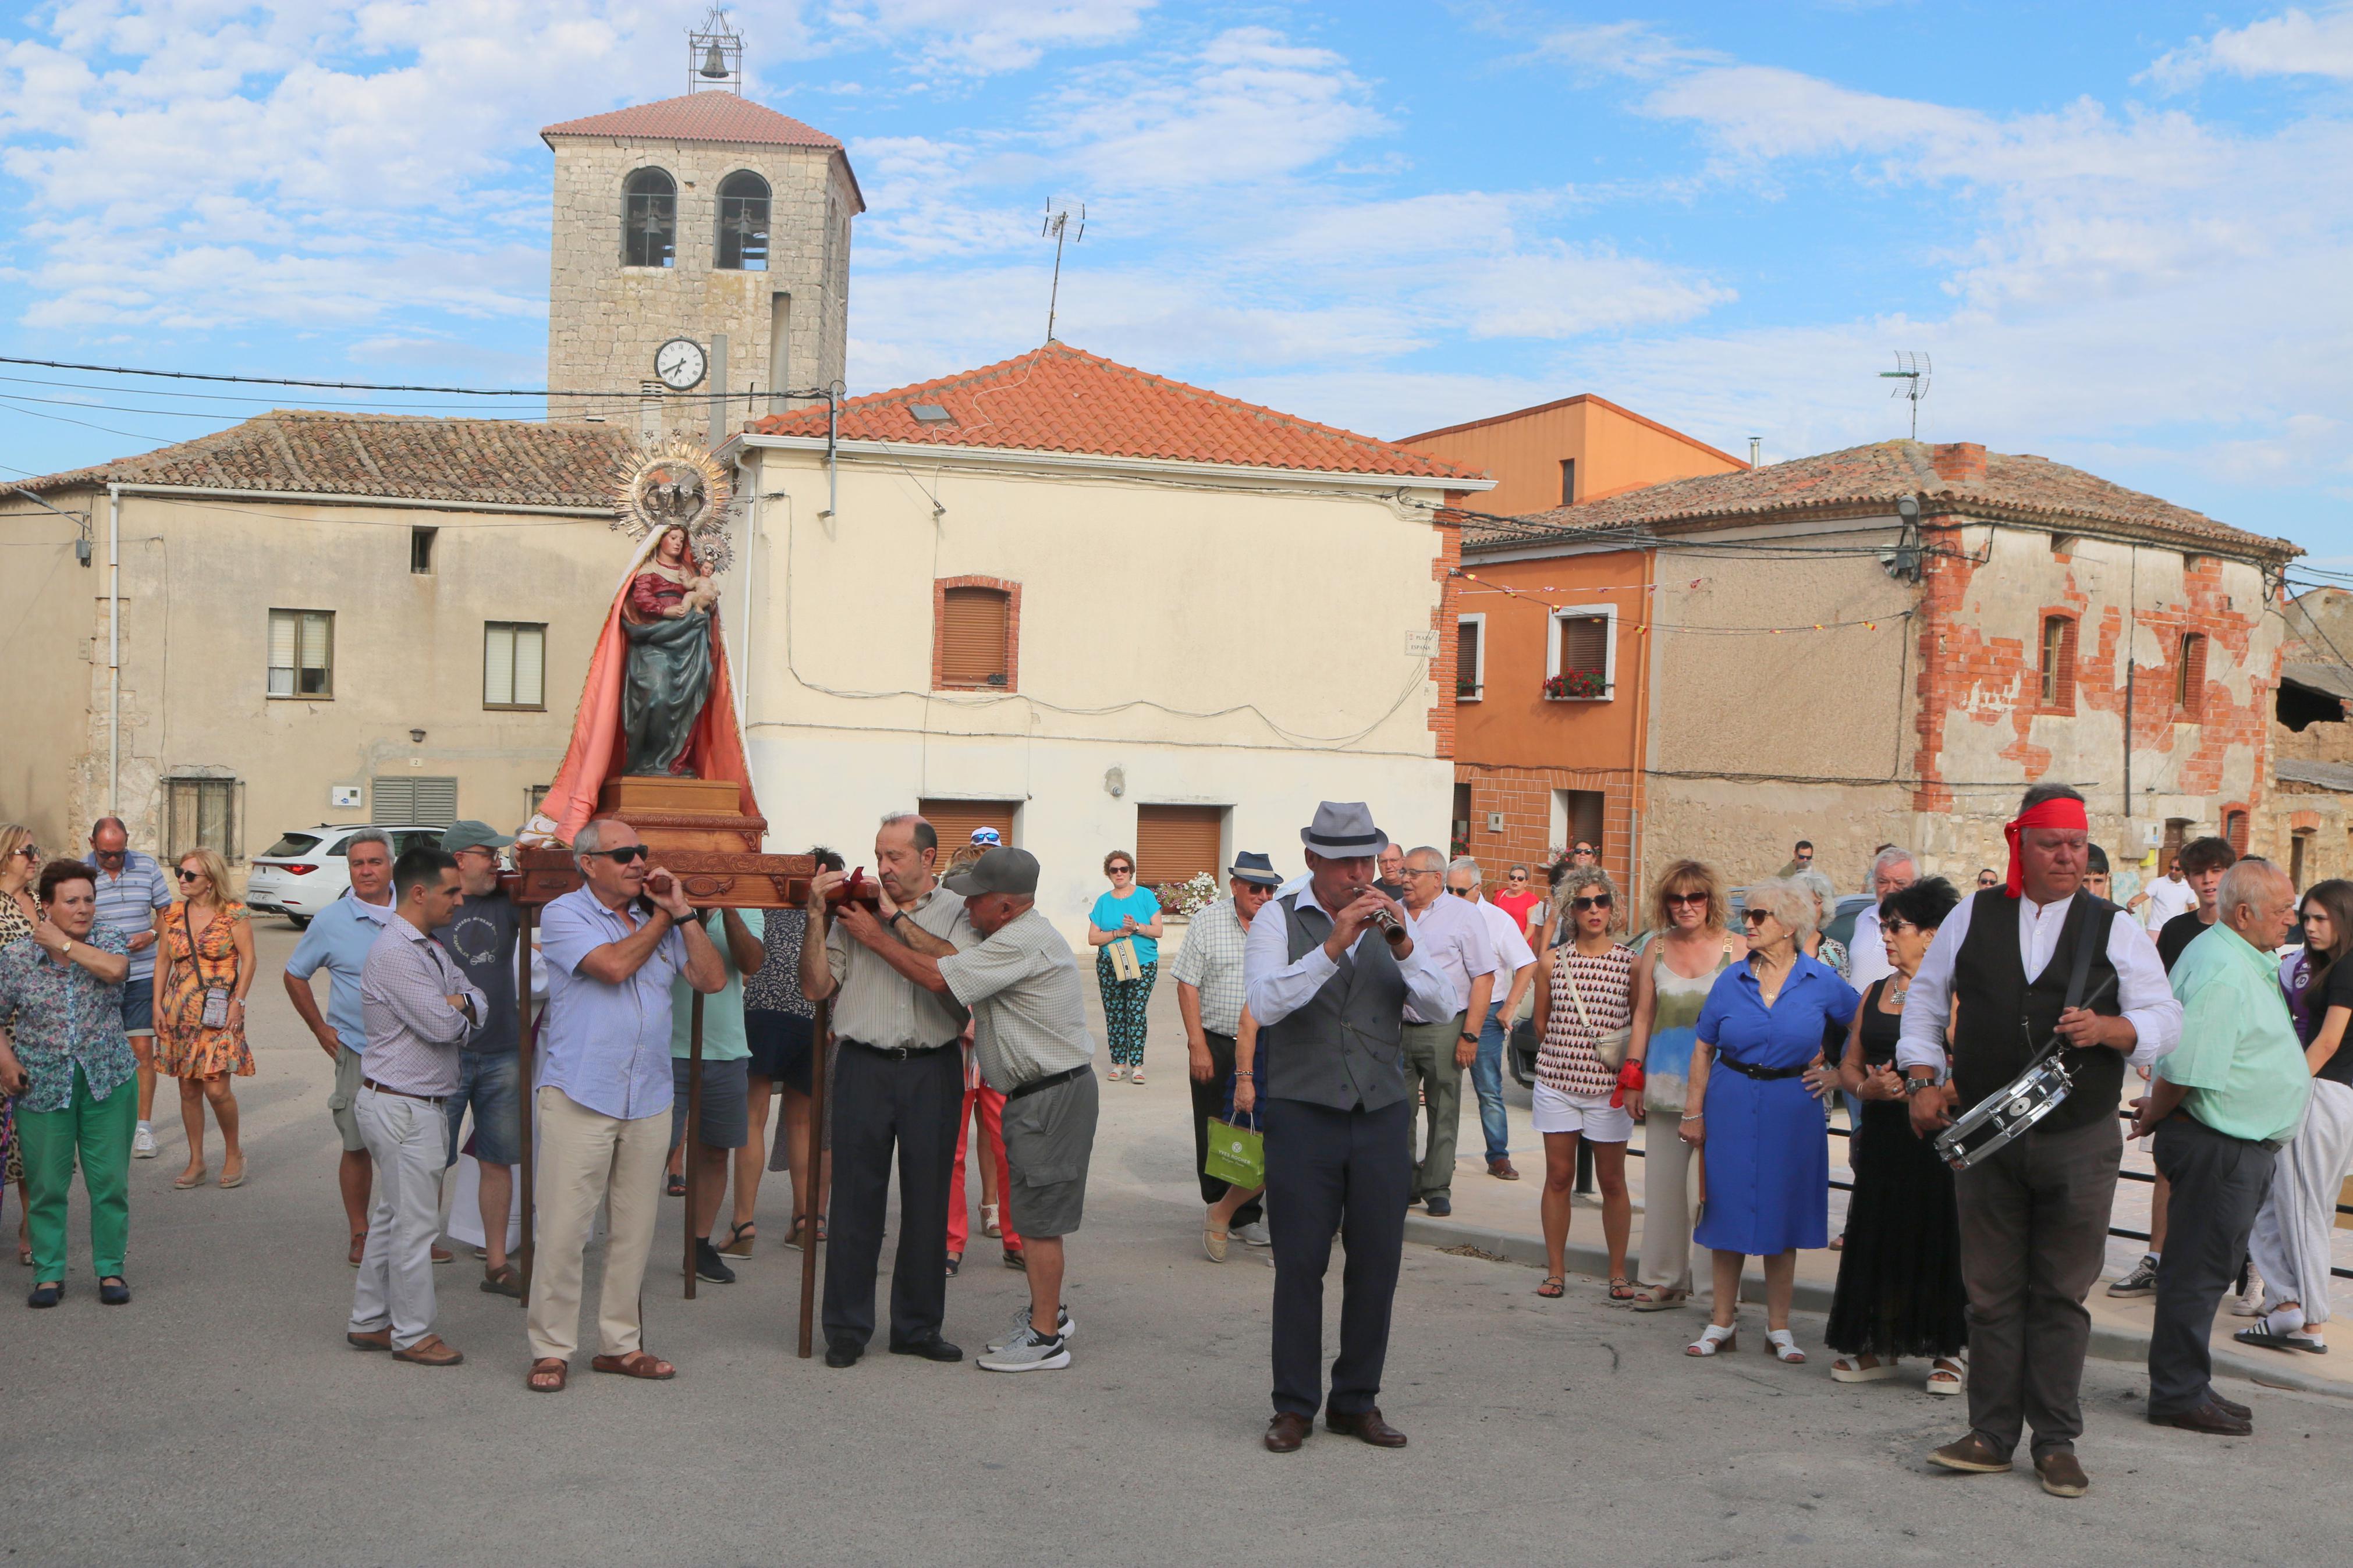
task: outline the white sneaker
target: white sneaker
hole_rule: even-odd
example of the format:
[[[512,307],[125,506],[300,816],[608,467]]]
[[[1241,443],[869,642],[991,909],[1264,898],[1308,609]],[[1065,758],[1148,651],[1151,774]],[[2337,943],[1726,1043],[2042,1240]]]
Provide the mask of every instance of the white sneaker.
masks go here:
[[[1003,1347],[979,1358],[977,1364],[981,1369],[1002,1373],[1018,1373],[1065,1368],[1071,1363],[1071,1357],[1066,1338],[1041,1339],[1026,1325],[1021,1333]]]
[[[2263,1297],[2263,1282],[2257,1274],[2250,1268],[2247,1289],[2232,1299],[2230,1304],[2230,1314],[2242,1318],[2257,1318],[2264,1315],[2262,1304]]]
[[[1002,1338],[988,1342],[986,1348],[990,1352],[1004,1351],[1030,1331],[1029,1310],[1025,1308],[1018,1311],[1011,1326],[1011,1331]],[[1074,1335],[1075,1326],[1065,1303],[1058,1309],[1058,1337],[1065,1341]]]
[[[1271,1246],[1271,1236],[1264,1220],[1233,1228],[1231,1235],[1250,1247],[1267,1247]]]
[[[132,1149],[132,1157],[140,1159],[153,1159],[158,1156],[158,1148],[149,1122],[138,1122],[135,1130]]]

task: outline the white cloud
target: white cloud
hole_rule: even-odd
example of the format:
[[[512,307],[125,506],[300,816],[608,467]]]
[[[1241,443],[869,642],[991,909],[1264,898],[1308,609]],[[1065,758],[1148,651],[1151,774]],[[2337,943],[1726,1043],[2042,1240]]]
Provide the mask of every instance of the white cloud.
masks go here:
[[[872,37],[916,35],[928,38],[923,48],[923,65],[940,71],[975,75],[1020,69],[1036,64],[1050,48],[1100,47],[1131,37],[1155,0],[1033,0],[1013,5],[1004,0],[877,0],[871,5],[846,13],[861,18]]]
[[[1566,63],[1590,71],[1642,79],[1700,64],[1720,62],[1728,58],[1715,50],[1689,47],[1661,33],[1650,24],[1636,20],[1608,23],[1570,25],[1552,31],[1539,40],[1534,52],[1535,58]]]
[[[2294,7],[2239,28],[2225,28],[2162,56],[2150,66],[2147,77],[2164,88],[2179,89],[2193,87],[2208,76],[2220,73],[2248,79],[2268,76],[2311,77],[2353,82],[2353,5],[2338,4],[2322,7],[2316,14]]]

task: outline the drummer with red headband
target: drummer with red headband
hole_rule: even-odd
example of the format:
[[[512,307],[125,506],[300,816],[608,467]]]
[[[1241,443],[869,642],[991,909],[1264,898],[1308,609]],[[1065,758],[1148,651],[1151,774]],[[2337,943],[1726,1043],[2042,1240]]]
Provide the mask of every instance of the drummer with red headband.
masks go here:
[[[2073,1047],[2063,1057],[2074,1088],[2038,1125],[1957,1175],[1961,1263],[1968,1306],[1970,1433],[1930,1456],[1941,1467],[1966,1472],[2006,1471],[2026,1426],[2033,1427],[2031,1456],[2043,1489],[2056,1497],[2082,1496],[2089,1483],[2073,1448],[2083,1425],[2079,1387],[2090,1326],[2084,1300],[2100,1273],[2123,1143],[2118,1110],[2126,1065],[2154,1061],[2179,1042],[2183,1014],[2145,931],[2122,910],[2082,889],[2088,861],[2088,821],[2083,796],[2063,784],[2031,788],[2007,831],[2010,853],[2007,884],[1982,889],[1947,916],[1908,990],[1896,1059],[1911,1099],[1914,1132],[1928,1138],[2021,1075],[2054,1031]],[[2083,1005],[2069,1005],[2069,991],[2079,984]],[[2097,942],[2078,965],[2079,942]]]

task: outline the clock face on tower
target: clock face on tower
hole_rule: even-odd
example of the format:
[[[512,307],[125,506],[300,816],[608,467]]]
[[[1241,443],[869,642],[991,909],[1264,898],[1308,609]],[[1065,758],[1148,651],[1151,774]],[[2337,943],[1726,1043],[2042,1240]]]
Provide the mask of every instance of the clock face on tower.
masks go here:
[[[657,351],[654,363],[657,375],[664,385],[675,391],[688,391],[703,381],[707,369],[707,355],[702,345],[689,339],[674,338],[662,344]]]

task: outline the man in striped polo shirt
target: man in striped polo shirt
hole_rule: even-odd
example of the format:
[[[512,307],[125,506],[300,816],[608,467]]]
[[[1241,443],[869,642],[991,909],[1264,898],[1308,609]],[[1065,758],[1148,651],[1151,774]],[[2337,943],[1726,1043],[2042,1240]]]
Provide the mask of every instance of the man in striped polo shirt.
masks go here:
[[[156,914],[172,903],[172,894],[160,864],[151,856],[129,849],[127,829],[118,817],[101,817],[92,827],[88,862],[96,871],[97,920],[123,932],[129,942],[131,966],[122,994],[123,1025],[137,1059],[137,1116],[132,1149],[133,1158],[153,1159],[158,1153],[150,1121],[156,1077],[153,1050],[153,994],[157,941]]]

